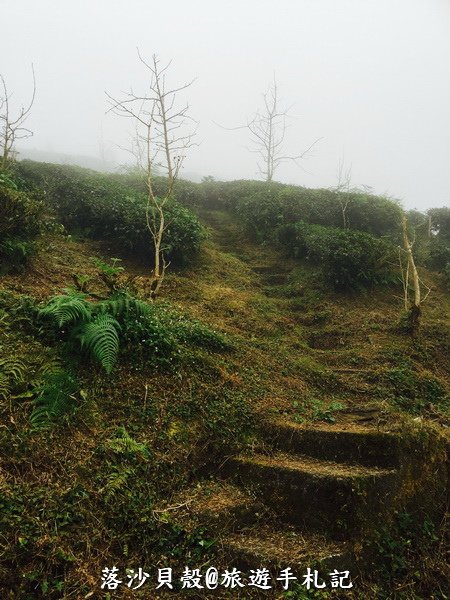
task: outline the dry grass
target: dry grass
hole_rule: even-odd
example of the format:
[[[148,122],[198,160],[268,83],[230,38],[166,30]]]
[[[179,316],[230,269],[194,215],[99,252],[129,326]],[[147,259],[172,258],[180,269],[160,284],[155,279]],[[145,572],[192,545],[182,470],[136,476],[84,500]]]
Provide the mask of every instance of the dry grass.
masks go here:
[[[3,598],[29,598],[17,582],[24,573],[31,577],[29,588],[46,578],[51,582],[65,581],[63,596],[55,588],[32,597],[80,598],[98,586],[100,569],[114,561],[133,567],[148,560],[153,569],[169,562],[202,562],[198,534],[192,506],[215,517],[248,500],[225,486],[205,497],[205,481],[198,477],[198,469],[237,450],[260,446],[254,432],[227,422],[227,415],[244,398],[255,421],[262,415],[280,415],[289,420],[299,415],[294,403],[308,407],[312,399],[327,403],[335,399],[348,406],[391,405],[390,383],[384,379],[386,370],[398,367],[399,356],[411,361],[404,377],[414,374],[414,382],[434,378],[444,388],[448,386],[449,356],[445,348],[450,303],[435,276],[424,275],[433,288],[424,310],[422,338],[415,342],[395,331],[401,307],[393,290],[379,290],[366,295],[340,296],[323,288],[308,267],[295,268],[271,247],[255,245],[239,232],[238,226],[227,214],[210,212],[200,215],[211,227],[211,239],[205,244],[196,264],[188,269],[168,272],[162,296],[187,314],[228,335],[234,346],[234,352],[214,355],[205,349],[174,373],[136,365],[129,355],[109,379],[86,364],[80,375],[87,399],[71,422],[38,437],[28,433],[29,399],[14,400],[11,414],[5,406],[0,437],[3,483],[9,502],[17,502],[17,510],[25,510],[23,521],[36,533],[30,554],[23,534],[10,533],[9,542],[19,548],[14,564],[8,561]],[[73,284],[73,274],[89,275],[101,291],[101,285],[90,257],[108,255],[106,245],[54,237],[42,241],[39,253],[22,275],[1,277],[0,289],[42,300]],[[118,426],[125,426],[135,440],[151,449],[149,464],[129,463],[101,453],[101,447],[115,435]],[[37,356],[54,353],[53,349],[18,331],[8,333],[1,341],[4,352],[14,350],[31,369]],[[264,542],[280,549],[280,558],[290,559],[307,548],[297,536],[271,533]],[[136,292],[144,290],[147,267],[123,256],[124,282],[133,280]],[[102,492],[110,475],[129,467],[134,473],[108,505]],[[67,526],[58,521],[66,496],[74,493],[72,522]],[[443,409],[430,400],[421,413],[445,424]],[[166,523],[151,512],[186,502],[190,498],[188,505],[170,512]],[[120,521],[127,510],[133,510],[137,522],[124,529]],[[340,427],[358,427],[353,420],[338,412],[335,416]],[[307,547],[313,556],[320,549],[333,551],[316,540]],[[275,274],[296,285],[290,288],[269,278]],[[125,591],[119,597],[147,597]],[[319,421],[318,427],[334,428]]]

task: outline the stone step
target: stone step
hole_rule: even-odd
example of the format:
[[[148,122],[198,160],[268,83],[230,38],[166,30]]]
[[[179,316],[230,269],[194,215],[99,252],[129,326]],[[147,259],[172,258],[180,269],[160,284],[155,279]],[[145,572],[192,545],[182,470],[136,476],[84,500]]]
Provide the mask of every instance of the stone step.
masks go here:
[[[282,591],[282,584],[276,580],[282,570],[290,567],[293,573],[298,579],[298,583],[302,583],[302,576],[308,568],[317,569],[320,575],[326,577],[333,569],[351,571],[354,562],[352,554],[347,544],[340,542],[334,542],[318,534],[312,534],[304,535],[296,531],[286,528],[281,531],[268,526],[261,527],[228,536],[223,541],[223,547],[225,554],[233,557],[233,563],[229,567],[235,567],[247,573],[251,570],[267,568],[271,575],[273,588]]]
[[[339,462],[357,463],[362,465],[395,468],[400,467],[401,457],[400,438],[395,434],[376,430],[367,427],[350,425],[346,428],[336,425],[318,424],[314,426],[298,424],[282,420],[264,423],[263,434],[268,442],[276,448],[288,452],[298,453],[321,459]]]
[[[335,538],[341,539],[355,533],[361,533],[361,528],[367,520],[372,526],[375,514],[380,520],[390,498],[398,488],[399,478],[396,470],[318,460],[311,457],[278,452],[271,456],[264,455],[240,456],[227,462],[227,473],[244,484],[250,482],[258,484],[262,490],[264,503],[275,509],[282,521],[300,527],[302,531],[318,531],[326,533]]]

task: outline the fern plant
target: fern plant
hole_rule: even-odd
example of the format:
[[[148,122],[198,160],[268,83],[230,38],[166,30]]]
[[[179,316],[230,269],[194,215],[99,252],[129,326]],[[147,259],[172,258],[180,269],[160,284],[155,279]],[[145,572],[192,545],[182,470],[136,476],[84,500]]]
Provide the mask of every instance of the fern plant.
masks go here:
[[[104,495],[106,502],[108,502],[125,489],[127,488],[128,481],[134,474],[134,469],[129,467],[115,466],[111,474],[107,475],[105,485],[98,491]]]
[[[26,372],[26,366],[22,361],[12,358],[0,359],[0,397],[5,400],[9,397],[15,386],[19,383],[23,382]]]
[[[141,313],[144,309],[144,303],[128,297],[124,294],[119,294],[107,300],[95,303],[90,301],[87,294],[82,293],[67,289],[67,294],[54,297],[49,302],[40,312],[40,316],[51,321],[60,329],[68,329],[70,338],[77,341],[82,349],[86,350],[94,360],[100,363],[107,373],[111,373],[118,356],[120,343],[119,334],[121,327],[116,317],[120,317],[133,308]]]
[[[4,373],[11,379],[17,382],[22,381],[26,373],[26,368],[25,364],[21,361],[17,359],[13,358],[0,359],[0,370]]]
[[[60,328],[69,323],[76,323],[88,321],[91,316],[91,307],[86,299],[88,295],[68,290],[68,294],[57,296],[51,299],[47,306],[39,312],[44,317],[49,316],[57,323]]]
[[[86,348],[95,360],[101,363],[108,374],[110,374],[117,359],[119,351],[119,332],[121,328],[117,320],[108,313],[100,313],[91,320],[83,323],[79,331],[78,336],[82,348]]]
[[[120,317],[125,318],[133,314],[137,317],[145,316],[151,314],[151,306],[145,302],[124,293],[120,293],[115,295],[108,299],[103,301],[97,305],[99,310],[102,312],[107,312],[116,317]]]
[[[30,417],[31,428],[36,430],[48,428],[52,422],[58,420],[75,409],[79,387],[77,380],[69,372],[62,370],[45,375],[40,385],[35,390],[37,395],[33,402],[34,407]]]
[[[5,373],[0,371],[0,396],[3,400],[7,399],[10,393],[10,379]]]
[[[125,427],[121,426],[117,428],[116,437],[106,440],[103,446],[103,450],[112,452],[117,457],[122,457],[134,459],[136,458],[143,459],[148,459],[150,455],[149,451],[146,445],[135,440],[127,431]]]
[[[172,366],[180,354],[180,344],[201,346],[210,350],[225,350],[230,348],[228,341],[221,335],[211,330],[199,322],[189,319],[165,305],[150,305],[123,292],[118,292],[105,300],[95,301],[87,294],[73,290],[66,290],[66,294],[54,297],[39,312],[41,318],[53,324],[54,328],[64,334],[64,338],[88,353],[93,360],[101,364],[105,371],[110,375],[118,358],[121,342],[135,348],[141,348],[140,356],[144,362],[150,358],[160,366]]]
[[[103,455],[106,460],[107,464],[113,463],[112,472],[107,475],[105,484],[99,491],[104,495],[107,502],[113,497],[120,493],[126,492],[129,488],[128,481],[131,476],[135,476],[135,472],[137,463],[147,462],[152,455],[145,444],[137,441],[130,435],[124,426],[121,426],[116,429],[115,436],[106,440],[98,447],[98,451]]]

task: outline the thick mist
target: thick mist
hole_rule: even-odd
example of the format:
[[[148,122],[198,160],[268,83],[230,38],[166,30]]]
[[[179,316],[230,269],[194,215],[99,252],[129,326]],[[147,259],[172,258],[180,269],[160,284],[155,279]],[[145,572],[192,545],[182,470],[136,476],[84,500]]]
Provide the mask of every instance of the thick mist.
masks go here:
[[[401,199],[406,207],[422,209],[448,204],[450,193],[450,78],[450,2],[443,0],[292,0],[214,3],[199,0],[164,3],[140,0],[51,1],[0,1],[3,28],[0,38],[0,69],[13,93],[12,105],[26,103],[31,92],[31,62],[36,71],[37,95],[28,124],[35,136],[21,143],[21,156],[55,161],[55,153],[71,155],[59,158],[98,168],[107,168],[133,160],[123,148],[129,147],[133,129],[131,121],[106,113],[108,106],[105,91],[117,96],[132,86],[135,92],[146,91],[146,71],[137,59],[136,45],[147,58],[156,52],[162,61],[173,60],[167,80],[179,85],[195,77],[195,83],[181,94],[191,107],[191,114],[198,122],[198,145],[190,150],[182,175],[194,178],[210,175],[225,179],[258,178],[255,156],[248,151],[249,137],[246,129],[229,131],[218,126],[235,127],[246,122],[259,107],[268,84],[276,75],[281,105],[290,108],[285,144],[286,154],[299,154],[318,138],[323,138],[299,167],[290,162],[280,165],[274,179],[312,187],[336,186],[339,161],[344,157],[347,166],[352,166],[352,186],[368,185],[377,193],[385,193]]]

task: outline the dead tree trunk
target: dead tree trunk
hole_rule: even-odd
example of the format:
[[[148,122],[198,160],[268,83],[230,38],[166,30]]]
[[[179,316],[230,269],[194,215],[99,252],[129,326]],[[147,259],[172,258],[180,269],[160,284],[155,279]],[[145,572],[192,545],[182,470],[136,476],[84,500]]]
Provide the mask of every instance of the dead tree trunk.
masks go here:
[[[185,158],[184,151],[193,145],[191,140],[195,132],[181,133],[190,119],[187,113],[189,106],[176,107],[177,93],[189,87],[193,82],[171,89],[166,89],[166,72],[171,63],[161,68],[157,56],[153,55],[151,63],[146,62],[138,51],[139,59],[149,72],[149,91],[147,95],[138,96],[131,91],[124,100],[117,100],[107,94],[111,104],[110,110],[122,116],[132,117],[142,132],[137,134],[137,147],[135,154],[144,176],[147,189],[146,224],[153,242],[154,258],[150,286],[150,298],[153,299],[158,295],[168,266],[164,253],[164,235],[168,226],[165,208],[173,193],[173,188]],[[157,197],[153,182],[155,167],[163,169],[167,176],[167,183],[164,192]]]
[[[409,329],[413,337],[416,337],[419,331],[421,312],[421,291],[419,275],[416,267],[412,250],[414,242],[411,242],[408,235],[407,222],[406,216],[403,214],[402,221],[403,245],[407,258],[407,269],[405,281],[405,308],[408,312],[408,323]],[[408,292],[408,288],[410,280],[411,281],[414,293],[414,299],[409,303]]]
[[[15,144],[17,140],[33,136],[32,131],[24,126],[34,103],[36,91],[36,82],[34,69],[32,64],[32,72],[33,88],[31,98],[27,107],[23,106],[14,113],[10,103],[12,95],[8,90],[4,77],[0,74],[0,168],[6,171],[11,160],[16,155]]]

